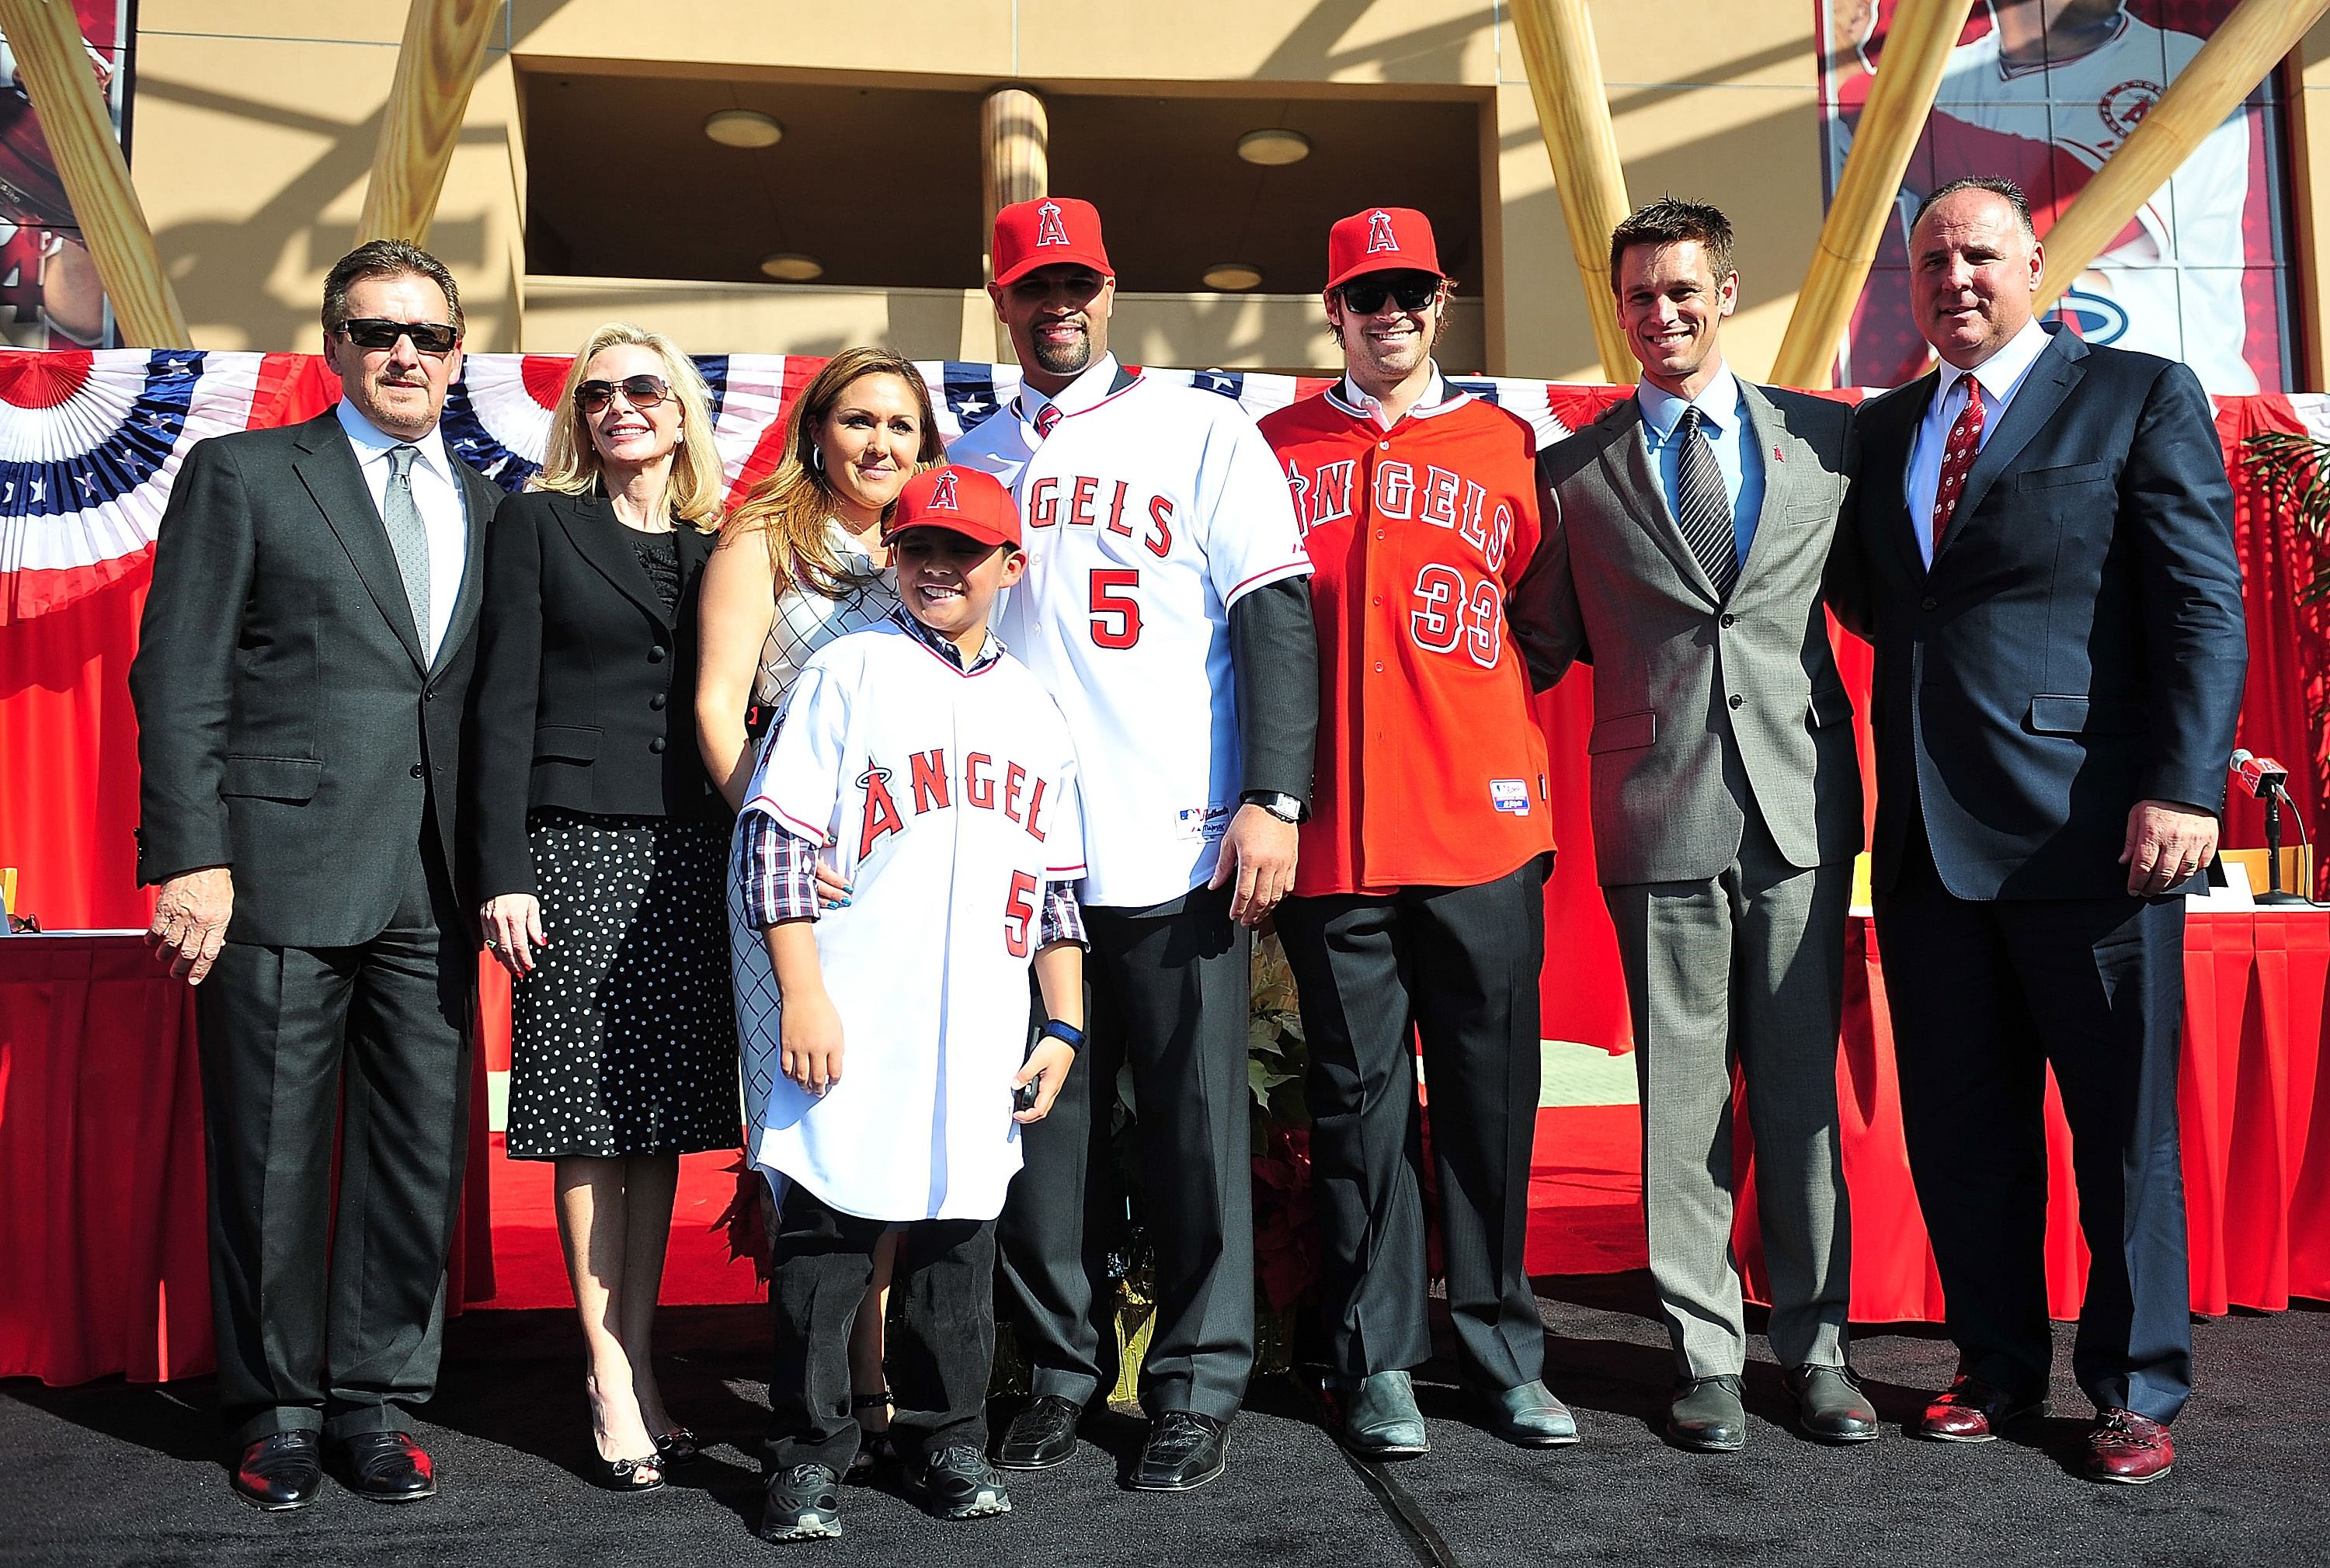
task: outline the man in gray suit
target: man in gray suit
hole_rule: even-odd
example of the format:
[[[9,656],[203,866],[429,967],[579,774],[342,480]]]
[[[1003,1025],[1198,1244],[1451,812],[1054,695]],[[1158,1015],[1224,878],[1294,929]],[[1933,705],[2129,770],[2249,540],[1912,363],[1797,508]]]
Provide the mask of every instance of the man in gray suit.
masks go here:
[[[1831,652],[1821,600],[1843,488],[1850,411],[1843,405],[1742,383],[1723,363],[1719,330],[1738,299],[1729,221],[1714,207],[1667,198],[1634,212],[1612,235],[1610,267],[1621,319],[1643,373],[1635,395],[1539,458],[1544,543],[1518,598],[1533,595],[1552,642],[1531,651],[1541,679],[1580,659],[1594,665],[1596,720],[1589,741],[1593,819],[1599,869],[1628,980],[1643,1123],[1643,1181],[1651,1268],[1679,1365],[1667,1435],[1685,1449],[1729,1452],[1745,1444],[1743,1297],[1733,1255],[1731,1063],[1742,1063],[1755,1140],[1761,1224],[1775,1299],[1768,1331],[1808,1437],[1841,1443],[1875,1439],[1875,1414],[1845,1364],[1849,1224],[1839,1150],[1834,1064],[1840,1026],[1843,927],[1863,817],[1849,703]]]

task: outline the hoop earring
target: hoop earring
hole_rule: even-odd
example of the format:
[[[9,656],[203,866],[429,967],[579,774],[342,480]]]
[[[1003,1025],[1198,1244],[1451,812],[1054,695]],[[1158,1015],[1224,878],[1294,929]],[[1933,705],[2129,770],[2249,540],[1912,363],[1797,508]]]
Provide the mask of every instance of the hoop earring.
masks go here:
[[[809,465],[811,468],[821,472],[825,466],[821,448],[813,441],[810,446]]]

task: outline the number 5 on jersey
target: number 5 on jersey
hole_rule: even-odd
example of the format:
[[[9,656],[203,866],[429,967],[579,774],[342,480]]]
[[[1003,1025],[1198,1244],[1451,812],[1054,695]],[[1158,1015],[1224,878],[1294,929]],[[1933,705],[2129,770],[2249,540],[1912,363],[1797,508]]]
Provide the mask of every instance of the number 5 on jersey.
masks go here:
[[[1141,630],[1141,606],[1133,594],[1139,584],[1140,572],[1137,568],[1095,568],[1090,572],[1089,598],[1091,638],[1095,647],[1113,649],[1131,648],[1138,643]]]
[[[1003,921],[1007,951],[1014,958],[1025,958],[1029,954],[1032,934],[1037,925],[1038,888],[1036,879],[1026,871],[1015,871],[1011,877]]]

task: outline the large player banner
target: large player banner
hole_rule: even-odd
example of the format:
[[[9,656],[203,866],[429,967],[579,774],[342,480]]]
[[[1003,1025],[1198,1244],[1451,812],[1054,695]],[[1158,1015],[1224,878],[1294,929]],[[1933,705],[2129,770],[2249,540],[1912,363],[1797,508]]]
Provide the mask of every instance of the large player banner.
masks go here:
[[[0,37],[0,344],[22,347],[69,348],[108,342],[110,327],[109,307],[57,168],[20,78],[14,53]],[[116,136],[127,145],[135,0],[73,0],[87,62],[110,109]]]
[[[2003,175],[2018,180],[2031,198],[2041,238],[2193,58],[2238,0],[1977,0],[1946,71],[1848,336],[1839,384],[1895,385],[1923,370],[1928,354],[1909,316],[1907,225],[1918,199],[1943,182],[1965,175]],[[2088,341],[2162,354],[2189,363],[2212,394],[2282,391],[2290,385],[2287,272],[2290,258],[2282,194],[2283,112],[2278,84],[2269,77],[2198,149],[2067,292],[2060,312]],[[1827,192],[1833,196],[1876,70],[1881,70],[1886,33],[1898,0],[1814,0],[1824,48],[1821,81]]]

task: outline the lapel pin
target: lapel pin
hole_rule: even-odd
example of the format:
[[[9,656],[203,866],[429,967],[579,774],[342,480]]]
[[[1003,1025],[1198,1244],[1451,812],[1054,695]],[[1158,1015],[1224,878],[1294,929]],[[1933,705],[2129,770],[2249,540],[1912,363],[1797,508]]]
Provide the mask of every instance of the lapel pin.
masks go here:
[[[1776,462],[1785,461],[1783,449],[1776,445],[1773,450],[1773,458]]]

